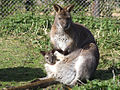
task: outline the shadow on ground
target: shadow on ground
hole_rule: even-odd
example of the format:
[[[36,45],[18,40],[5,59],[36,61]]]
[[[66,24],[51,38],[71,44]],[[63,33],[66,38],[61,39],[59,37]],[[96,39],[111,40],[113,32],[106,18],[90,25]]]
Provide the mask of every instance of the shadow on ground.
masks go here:
[[[46,75],[42,69],[41,68],[37,68],[23,67],[16,67],[14,68],[10,68],[0,69],[0,81],[19,81],[17,82],[22,81],[27,81],[32,80],[36,78],[40,78],[46,76]]]
[[[107,70],[97,70],[95,74],[94,79],[104,80],[108,80],[112,78],[113,78],[113,72],[112,71],[113,69],[109,69]],[[114,69],[114,70],[115,76],[120,75],[120,69]]]
[[[29,81],[34,79],[39,78],[46,76],[45,72],[40,68],[36,68],[24,67],[15,67],[13,68],[8,68],[0,69],[0,81],[19,81],[17,82],[22,81]],[[107,69],[109,70],[97,70],[95,74],[94,79],[104,80],[108,80],[112,78],[113,78],[113,74],[111,69]],[[116,69],[115,72],[116,77],[118,75],[120,75],[120,69]]]

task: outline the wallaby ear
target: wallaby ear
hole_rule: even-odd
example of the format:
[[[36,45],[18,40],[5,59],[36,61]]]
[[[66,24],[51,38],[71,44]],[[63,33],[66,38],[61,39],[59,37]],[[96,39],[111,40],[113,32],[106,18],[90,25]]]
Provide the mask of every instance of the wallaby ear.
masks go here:
[[[46,53],[45,51],[40,51],[40,52],[44,57]]]
[[[58,12],[60,12],[63,8],[57,4],[54,4],[53,6],[55,11]]]
[[[64,8],[69,12],[71,12],[74,7],[74,4],[70,4],[72,5],[68,5],[67,7]]]

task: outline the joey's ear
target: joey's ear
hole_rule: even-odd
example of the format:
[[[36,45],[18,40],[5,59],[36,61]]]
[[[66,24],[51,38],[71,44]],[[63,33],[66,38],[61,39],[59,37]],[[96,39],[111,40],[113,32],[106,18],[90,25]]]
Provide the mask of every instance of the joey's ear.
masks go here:
[[[53,6],[55,11],[58,12],[60,12],[63,8],[57,4],[54,4]]]
[[[74,7],[74,4],[70,5],[69,5],[64,8],[69,12],[71,12]]]
[[[40,52],[44,57],[46,53],[45,51],[40,51]]]

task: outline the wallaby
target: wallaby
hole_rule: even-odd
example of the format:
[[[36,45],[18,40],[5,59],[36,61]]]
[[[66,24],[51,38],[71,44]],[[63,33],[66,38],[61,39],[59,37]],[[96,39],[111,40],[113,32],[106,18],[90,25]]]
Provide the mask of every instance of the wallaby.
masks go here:
[[[51,44],[52,44],[54,49],[60,51],[59,53],[64,54],[62,55],[66,57],[66,55],[70,57],[70,59],[67,59],[67,62],[71,62],[73,61],[75,63],[74,55],[76,56],[76,51],[79,51],[79,55],[75,58],[77,58],[77,63],[73,66],[77,68],[78,68],[76,72],[76,76],[74,80],[74,81],[71,82],[71,85],[76,83],[77,79],[81,79],[79,80],[86,79],[90,79],[95,71],[99,62],[99,51],[95,40],[94,37],[90,31],[85,27],[84,26],[77,23],[73,23],[72,20],[71,14],[70,13],[72,10],[74,6],[75,5],[69,5],[63,8],[60,6],[56,4],[53,7],[56,12],[55,19],[50,32],[50,36]],[[52,68],[54,66],[50,66],[49,69],[50,67]],[[70,66],[69,63],[68,66]],[[61,64],[60,62],[59,64]],[[55,65],[57,65],[56,63]],[[53,69],[54,71],[54,68]]]
[[[69,5],[63,8],[60,6],[56,4],[53,6],[55,11],[56,11],[55,19],[50,32],[50,40],[53,45],[53,48],[58,50],[62,50],[65,54],[69,54],[71,52],[77,49],[83,48],[86,44],[88,44],[92,43],[96,44],[95,40],[91,32],[85,27],[84,26],[77,23],[73,23],[72,20],[71,14],[70,13],[74,6],[75,5]],[[95,53],[99,53],[98,51]]]

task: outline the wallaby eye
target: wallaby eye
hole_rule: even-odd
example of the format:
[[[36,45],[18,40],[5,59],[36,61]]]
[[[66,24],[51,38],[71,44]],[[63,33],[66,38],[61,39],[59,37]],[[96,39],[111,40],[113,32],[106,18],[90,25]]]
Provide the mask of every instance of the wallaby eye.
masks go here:
[[[49,59],[47,56],[46,59]]]

